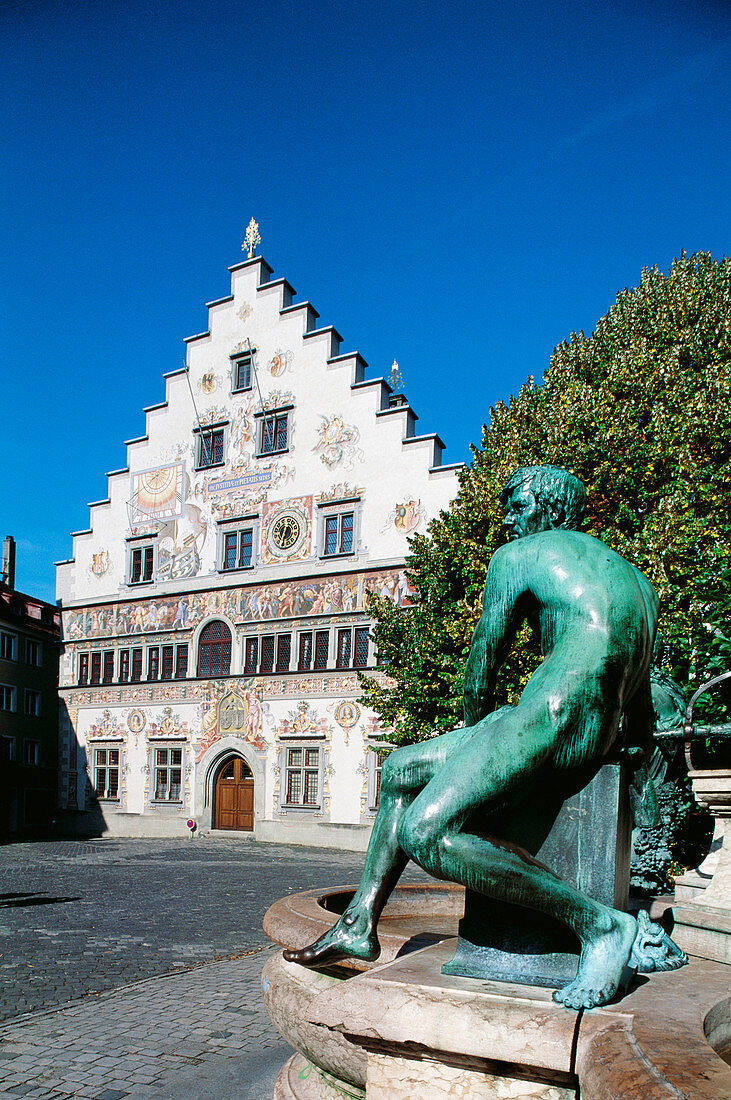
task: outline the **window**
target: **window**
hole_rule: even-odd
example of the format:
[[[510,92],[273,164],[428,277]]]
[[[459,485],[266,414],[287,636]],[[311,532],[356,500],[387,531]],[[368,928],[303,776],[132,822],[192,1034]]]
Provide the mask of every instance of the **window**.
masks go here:
[[[94,788],[97,799],[117,799],[119,788],[119,764],[120,750],[116,748],[94,748]]]
[[[329,655],[329,630],[316,631],[315,644],[315,669],[323,669],[327,667]]]
[[[154,573],[154,544],[131,548],[130,554],[130,585],[152,582]]]
[[[291,634],[280,634],[277,638],[277,665],[276,663],[277,672],[285,672],[289,670],[291,655]]]
[[[40,742],[33,740],[25,739],[23,744],[24,752],[24,764],[28,766],[38,766],[40,763]]]
[[[258,455],[266,455],[286,451],[288,447],[288,412],[263,415],[259,420],[259,442]]]
[[[340,629],[337,633],[337,651],[336,668],[346,668],[350,666],[351,648],[352,639],[350,629]]]
[[[184,679],[187,677],[188,663],[188,644],[182,644],[177,646],[176,653],[176,668],[175,675],[176,679]]]
[[[99,684],[101,680],[101,652],[95,652],[91,654],[91,669],[90,682],[92,685]]]
[[[198,432],[198,457],[197,468],[201,469],[224,464],[224,427],[211,430],[202,431]]]
[[[0,761],[7,763],[15,762],[16,758],[16,737],[5,735],[0,736]]]
[[[321,749],[317,747],[303,745],[295,747],[285,747],[285,804],[289,806],[299,806],[309,808],[319,808],[320,765]]]
[[[238,392],[252,389],[252,354],[249,352],[245,354],[232,359],[232,392]]]
[[[25,689],[25,715],[39,717],[41,713],[41,692],[36,690],[29,689]]]
[[[154,748],[155,801],[181,801],[182,753],[182,748]]]
[[[89,676],[89,657],[88,653],[83,653],[79,655],[78,674],[78,686],[84,686],[88,684]]]
[[[266,635],[261,640],[261,662],[260,669],[261,673],[271,673],[273,670],[275,647],[275,639],[273,635]]]
[[[322,669],[327,667],[329,652],[329,630],[315,631],[314,638],[314,669]],[[306,632],[299,635],[299,646],[298,669],[304,671],[313,667],[313,632]]]
[[[120,651],[119,656],[118,679],[120,683],[128,682],[130,669],[130,653],[128,649]]]
[[[342,512],[323,516],[323,533],[322,556],[332,556],[352,554],[354,549],[354,511]]]
[[[201,632],[199,640],[198,665],[198,676],[215,676],[228,675],[230,668],[232,645],[231,633],[228,627],[224,622],[217,620],[207,624]]]
[[[369,789],[368,800],[369,810],[377,810],[380,799],[381,779],[382,767],[387,755],[387,751],[377,749],[371,746],[368,753],[368,785]]]
[[[369,647],[369,628],[365,627],[361,628],[355,628],[353,667],[366,667],[368,663]]]
[[[15,712],[16,708],[16,688],[13,686],[0,684],[0,710],[10,712]]]
[[[312,632],[307,632],[299,635],[299,646],[298,669],[302,671],[310,669],[312,664],[312,649],[313,637]]]
[[[157,680],[159,677],[159,647],[148,647],[148,657],[147,680]]]
[[[103,658],[103,669],[102,682],[105,684],[110,684],[113,682],[114,674],[114,650],[104,651]]]
[[[141,648],[136,648],[132,650],[132,669],[131,682],[138,682],[142,680],[143,657],[143,652]]]
[[[257,670],[258,658],[258,640],[256,637],[246,638],[245,651],[245,673],[250,674],[255,674]]]
[[[27,664],[39,667],[42,663],[42,647],[40,642],[32,639],[26,639],[25,648],[25,660]]]
[[[254,530],[253,526],[248,526],[237,530],[226,530],[223,534],[222,559],[221,570],[227,571],[247,568],[251,568],[253,564]]]
[[[8,660],[16,660],[16,649],[17,639],[16,635],[4,631],[0,631],[0,658]]]
[[[339,629],[337,633],[337,654],[336,667],[341,668],[350,667],[352,657],[352,667],[361,668],[368,666],[369,646],[369,627],[356,627],[353,632],[350,628],[344,629]]]
[[[162,660],[161,679],[165,680],[169,680],[173,678],[174,660],[174,645],[167,645],[162,647]]]

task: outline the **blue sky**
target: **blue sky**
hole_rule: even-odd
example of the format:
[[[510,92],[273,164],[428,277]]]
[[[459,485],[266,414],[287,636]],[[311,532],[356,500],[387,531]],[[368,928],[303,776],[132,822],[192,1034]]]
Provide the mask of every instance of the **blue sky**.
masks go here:
[[[494,401],[509,398],[528,374],[542,375],[553,348],[573,330],[590,331],[623,286],[637,284],[643,266],[666,268],[681,249],[728,253],[730,150],[728,119],[731,10],[725,0],[596,0],[577,2],[336,3],[98,0],[5,0],[0,13],[0,84],[3,90],[0,256],[2,277],[3,529],[19,541],[18,587],[54,599],[53,561],[71,556],[70,531],[88,527],[87,502],[107,496],[105,472],[125,465],[124,440],[144,432],[143,407],[164,399],[163,373],[182,364],[184,337],[207,328],[206,302],[225,295],[248,220],[256,216],[263,240],[260,252],[344,337],[342,351],[359,349],[376,377],[397,358],[422,431],[439,431],[446,443],[445,461],[466,460]]]

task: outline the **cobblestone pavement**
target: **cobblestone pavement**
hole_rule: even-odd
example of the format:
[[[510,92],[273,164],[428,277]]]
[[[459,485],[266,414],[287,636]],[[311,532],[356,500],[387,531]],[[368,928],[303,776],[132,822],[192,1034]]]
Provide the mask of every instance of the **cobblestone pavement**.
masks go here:
[[[61,1004],[87,993],[101,992],[142,978],[237,954],[268,943],[260,925],[267,907],[279,897],[306,888],[358,882],[363,855],[324,849],[288,847],[227,838],[144,840],[58,841],[0,846],[0,1020],[26,1011]]]
[[[259,844],[241,838],[59,841],[0,845],[0,1021],[0,1095],[99,1100],[190,1098],[196,1100],[269,1100],[277,1070],[291,1052],[269,1023],[260,1000],[260,972],[271,946],[260,928],[265,910],[278,897],[302,889],[356,882],[362,869],[363,855],[331,850]],[[406,876],[413,881],[425,877],[415,868]]]
[[[292,1052],[269,1024],[261,1002],[259,973],[271,947],[239,960],[214,962],[183,973],[144,980],[109,993],[83,998],[68,1007],[21,1016],[0,1026],[0,1095],[61,1100],[72,1097],[94,1100],[144,1100],[148,1098],[186,1100],[269,1100],[277,1071]]]

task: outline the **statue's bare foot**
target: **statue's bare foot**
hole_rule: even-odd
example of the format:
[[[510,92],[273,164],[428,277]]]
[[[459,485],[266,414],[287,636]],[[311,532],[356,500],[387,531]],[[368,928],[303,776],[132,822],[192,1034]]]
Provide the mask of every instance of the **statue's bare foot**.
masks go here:
[[[604,929],[582,948],[577,975],[573,981],[553,994],[554,999],[573,1009],[588,1009],[608,1003],[619,991],[626,988],[635,971],[628,965],[637,930],[635,919],[626,914],[608,909]]]
[[[335,962],[347,957],[353,957],[371,961],[375,960],[381,952],[376,934],[368,920],[364,915],[346,910],[336,923],[314,943],[298,950],[289,948],[283,952],[285,960],[307,966],[314,966]]]

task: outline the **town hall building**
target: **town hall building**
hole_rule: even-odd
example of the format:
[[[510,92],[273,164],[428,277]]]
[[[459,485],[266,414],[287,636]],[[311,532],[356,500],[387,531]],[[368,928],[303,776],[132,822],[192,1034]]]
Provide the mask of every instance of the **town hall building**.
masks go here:
[[[127,442],[127,465],[108,474],[108,497],[90,505],[90,527],[73,534],[73,557],[57,565],[57,594],[62,608],[63,640],[60,666],[62,807],[98,820],[110,835],[184,835],[188,829],[248,831],[260,840],[364,848],[378,802],[381,727],[376,715],[359,701],[359,670],[379,677],[368,615],[368,593],[375,592],[406,608],[412,595],[403,566],[409,538],[450,503],[458,490],[458,465],[442,465],[443,444],[436,434],[417,435],[413,409],[382,379],[365,379],[367,365],[357,352],[340,353],[341,338],[333,326],[317,327],[318,312],[307,302],[294,303],[294,289],[251,250],[251,257],[231,268],[231,294],[209,304],[208,330],[187,339],[187,367],[167,374],[165,400],[146,409],[146,434]]]

